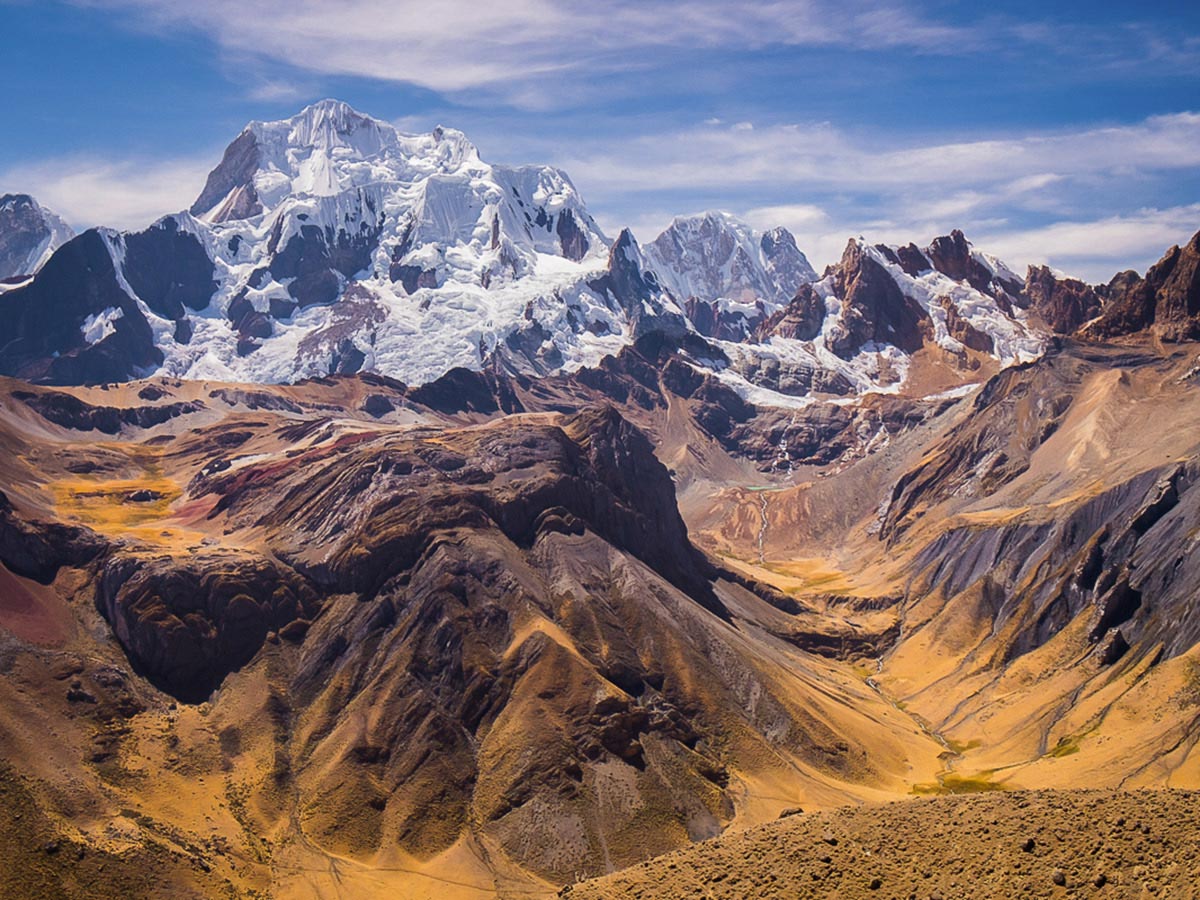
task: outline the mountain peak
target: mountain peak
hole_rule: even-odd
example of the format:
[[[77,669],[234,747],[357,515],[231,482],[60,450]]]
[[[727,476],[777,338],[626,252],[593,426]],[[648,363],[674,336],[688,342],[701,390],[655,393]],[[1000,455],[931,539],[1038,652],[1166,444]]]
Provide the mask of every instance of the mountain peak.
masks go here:
[[[352,116],[359,118],[372,118],[355,109],[348,102],[334,98],[324,98],[305,107],[298,113],[296,117],[330,116],[344,119]]]
[[[34,274],[56,249],[74,236],[73,230],[55,213],[39,204],[33,197],[27,194],[0,194],[0,279]]]
[[[288,143],[296,146],[327,150],[337,147],[348,147],[370,156],[381,148],[383,141],[381,130],[390,126],[357,111],[344,101],[325,99],[305,108],[287,121],[291,126],[288,135]]]
[[[770,310],[785,304],[802,284],[816,280],[816,274],[786,228],[776,228],[766,235],[758,233],[747,223],[725,210],[709,210],[694,215],[676,217],[664,232],[646,247],[646,254],[668,289],[682,300],[692,297],[708,300],[725,299],[745,303],[763,302]]]
[[[205,188],[189,212],[213,224],[240,219],[250,219],[275,208],[289,196],[331,197],[372,184],[412,184],[432,174],[484,169],[476,148],[461,131],[441,126],[424,135],[403,134],[389,123],[362,113],[343,101],[328,98],[310,105],[287,119],[251,122],[228,147],[220,164],[210,174]]]

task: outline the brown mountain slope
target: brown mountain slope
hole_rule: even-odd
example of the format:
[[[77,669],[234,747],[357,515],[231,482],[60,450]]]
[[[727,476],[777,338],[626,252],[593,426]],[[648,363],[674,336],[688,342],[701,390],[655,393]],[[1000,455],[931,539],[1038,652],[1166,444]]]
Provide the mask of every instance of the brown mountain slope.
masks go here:
[[[4,802],[31,826],[5,825],[6,845],[21,853],[24,893],[122,895],[129,883],[151,896],[218,896],[227,890],[291,897],[424,892],[521,896],[665,852],[734,824],[754,824],[798,803],[826,806],[891,796],[937,774],[941,747],[841,663],[797,648],[822,634],[817,617],[716,567],[693,548],[674,504],[672,481],[645,437],[609,407],[573,415],[444,413],[414,402],[396,384],[346,379],[292,388],[255,389],[161,382],[64,393],[8,383],[2,433],[6,491],[0,526],[0,555],[6,566],[5,658],[0,747],[12,766]],[[72,858],[103,858],[108,876],[74,881]],[[364,411],[365,395],[391,398],[387,423]]]
[[[1177,345],[1165,352],[1141,339],[1118,346],[1067,343],[1036,364],[1008,370],[929,429],[894,439],[887,452],[757,495],[732,492],[733,514],[707,514],[697,539],[746,571],[833,615],[874,611],[876,630],[896,637],[879,659],[872,683],[947,742],[947,771],[923,791],[998,784],[1007,788],[1162,785],[1200,787],[1197,614],[1194,586],[1200,579],[1195,548],[1200,399],[1194,385],[1196,345]]]

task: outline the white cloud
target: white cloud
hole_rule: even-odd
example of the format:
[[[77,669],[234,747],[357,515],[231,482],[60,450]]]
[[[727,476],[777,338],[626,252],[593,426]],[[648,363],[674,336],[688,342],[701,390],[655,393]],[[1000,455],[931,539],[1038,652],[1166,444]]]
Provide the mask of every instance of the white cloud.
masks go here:
[[[1010,262],[1020,264],[1049,264],[1091,282],[1106,282],[1121,269],[1133,268],[1140,272],[1159,259],[1171,245],[1184,243],[1200,229],[1200,203],[1161,209],[1145,209],[1089,221],[1065,221],[1034,228],[981,233],[976,236],[977,243]]]
[[[596,153],[557,159],[593,204],[631,210],[663,205],[663,196],[711,195],[759,228],[785,225],[818,268],[839,258],[849,235],[885,243],[923,242],[962,227],[977,244],[1018,264],[1049,262],[1082,277],[1106,281],[1117,269],[1153,262],[1170,243],[1184,240],[1200,227],[1200,214],[1195,206],[1139,210],[1139,191],[1150,181],[1200,173],[1200,115],[1191,112],[1149,118],[1136,124],[980,140],[897,147],[870,137],[853,136],[826,123],[809,126],[781,125],[740,129],[735,126],[701,126],[674,132],[639,136]]]
[[[845,46],[860,49],[907,47],[922,53],[962,52],[976,43],[968,30],[926,22],[897,5],[885,6],[860,0],[743,0],[733,8],[723,0],[616,0],[603,4],[573,0],[506,0],[500,3],[479,3],[474,0],[443,0],[433,6],[423,0],[211,0],[185,4],[174,0],[74,0],[79,5],[130,11],[138,24],[151,27],[191,27],[211,36],[225,49],[325,74],[360,76],[406,82],[443,92],[497,89],[509,100],[531,105],[545,105],[568,73],[593,82],[597,73],[648,68],[660,63],[656,55],[673,50],[754,49],[770,46]]]
[[[77,228],[105,225],[126,230],[143,228],[165,214],[187,209],[199,194],[215,160],[184,159],[160,161],[134,160],[109,160],[86,157],[69,157],[44,160],[35,164],[23,165],[0,172],[0,192],[21,192],[33,195],[38,201],[56,212]]]
[[[287,81],[275,79],[267,79],[249,89],[247,97],[252,100],[267,102],[298,101],[312,94],[313,90],[312,86],[306,84],[302,85]]]
[[[1149,118],[1137,124],[1013,138],[929,144],[897,149],[879,149],[876,140],[854,139],[827,123],[805,126],[793,124],[746,128],[747,122],[724,128],[707,126],[669,133],[642,135],[593,155],[576,155],[563,161],[576,180],[602,182],[628,190],[694,189],[711,185],[754,186],[766,183],[782,186],[813,185],[851,189],[977,189],[984,185],[1010,184],[1013,191],[1039,190],[1069,176],[1200,167],[1200,114],[1187,112]]]

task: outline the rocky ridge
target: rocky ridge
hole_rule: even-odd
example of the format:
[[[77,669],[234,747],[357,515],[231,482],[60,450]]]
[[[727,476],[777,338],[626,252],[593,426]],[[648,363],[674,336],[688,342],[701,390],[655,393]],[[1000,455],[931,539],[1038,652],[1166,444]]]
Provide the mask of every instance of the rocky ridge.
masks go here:
[[[56,250],[74,235],[73,230],[57,215],[39,204],[27,194],[6,194],[0,197],[0,283],[34,275]]]

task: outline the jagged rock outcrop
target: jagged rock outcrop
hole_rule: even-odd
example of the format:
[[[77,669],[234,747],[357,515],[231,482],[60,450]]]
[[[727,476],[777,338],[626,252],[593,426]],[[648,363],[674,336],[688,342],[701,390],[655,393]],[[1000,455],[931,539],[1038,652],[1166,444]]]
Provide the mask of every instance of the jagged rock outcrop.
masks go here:
[[[955,229],[950,235],[935,238],[924,252],[924,256],[932,263],[933,268],[956,281],[964,281],[981,293],[994,293],[998,287],[1013,295],[1017,295],[1021,287],[1019,279],[990,267],[973,252],[970,244],[961,230]],[[915,261],[917,254],[913,254],[911,244],[905,255],[906,259]]]
[[[897,283],[879,263],[867,253],[859,242],[850,241],[833,276],[833,291],[844,302],[844,309],[827,338],[830,350],[843,357],[852,356],[867,342],[892,344],[905,353],[914,353],[922,347],[926,336],[933,335],[928,315],[917,302],[903,293]]]
[[[688,330],[688,324],[674,303],[664,292],[654,272],[649,269],[630,230],[623,229],[609,250],[607,270],[602,276],[589,282],[589,287],[608,298],[626,313],[633,325],[632,330],[635,340],[650,332],[660,332],[681,338]]]
[[[1187,244],[1170,248],[1161,260],[1148,270],[1144,278],[1131,271],[1120,273],[1100,291],[1105,298],[1101,318],[1086,330],[1095,337],[1111,337],[1149,329],[1165,341],[1193,340],[1200,336],[1200,231]]]
[[[1032,309],[1037,312],[1056,334],[1072,334],[1100,313],[1101,299],[1092,287],[1076,279],[1056,277],[1047,266],[1030,266],[1024,288],[1024,293]]]
[[[50,583],[62,567],[80,567],[94,559],[106,549],[108,542],[87,528],[57,522],[32,519],[19,515],[7,495],[0,491],[0,561],[9,571],[42,583]]]
[[[789,304],[760,323],[754,331],[754,340],[771,345],[771,349],[750,347],[744,355],[773,356],[769,367],[805,362],[807,368],[838,377],[817,377],[813,382],[837,386],[835,393],[863,392],[866,383],[884,387],[903,379],[912,356],[927,347],[941,348],[965,372],[976,370],[988,356],[1006,365],[1034,358],[1043,351],[1042,332],[1027,321],[1020,281],[1003,263],[974,249],[959,230],[921,250],[911,244],[900,247],[867,244],[863,239],[850,240],[838,264],[829,268],[820,281],[801,287]],[[819,343],[845,363],[833,363],[814,346],[788,347],[787,341]],[[753,382],[777,389],[770,382]]]
[[[38,392],[14,391],[12,397],[24,403],[47,420],[62,427],[78,431],[96,430],[108,435],[116,435],[126,426],[141,428],[153,427],[176,417],[200,411],[205,407],[199,401],[181,401],[172,403],[131,407],[95,406],[67,393],[46,391]]]
[[[73,230],[59,217],[26,194],[6,194],[0,197],[0,282],[36,273],[56,249],[74,236]]]
[[[320,610],[317,594],[301,577],[267,558],[249,553],[213,552],[182,558],[119,555],[106,561],[98,578],[95,602],[136,668],[167,692],[186,702],[200,702],[207,698],[228,673],[247,663],[264,644],[268,634],[314,618]]]
[[[760,342],[774,335],[802,341],[812,341],[819,335],[826,316],[826,307],[824,299],[815,291],[811,284],[804,284],[798,290],[787,306],[778,311],[758,325],[755,330],[755,336]]]
[[[188,211],[193,215],[217,223],[233,219],[245,219],[262,213],[263,208],[257,194],[253,179],[259,168],[261,156],[258,138],[253,130],[247,129],[225,149],[221,162],[210,172],[202,192]]]

